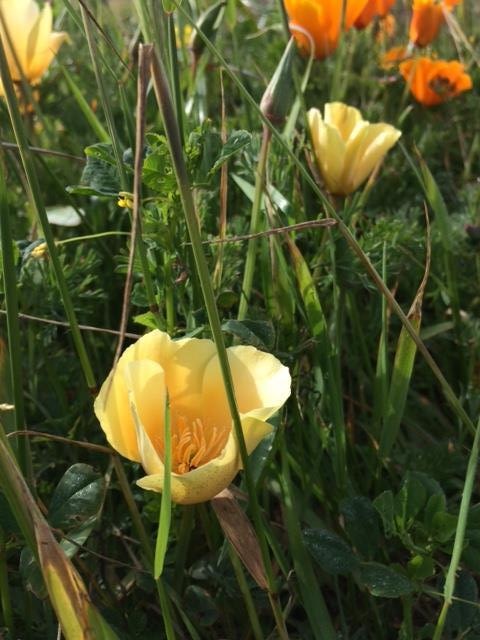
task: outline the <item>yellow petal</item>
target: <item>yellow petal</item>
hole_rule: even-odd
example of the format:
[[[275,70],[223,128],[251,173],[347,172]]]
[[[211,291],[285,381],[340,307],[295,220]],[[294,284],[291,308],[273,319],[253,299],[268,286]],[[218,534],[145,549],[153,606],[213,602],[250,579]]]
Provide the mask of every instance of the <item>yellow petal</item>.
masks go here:
[[[33,57],[29,60],[28,77],[32,83],[40,79],[40,78],[46,70],[57,53],[61,45],[68,40],[68,34],[64,32],[54,32],[49,34],[46,40],[42,45],[38,44]]]
[[[258,350],[250,346],[238,346],[227,349],[239,413],[253,415],[259,419],[264,420],[274,414],[290,395],[291,378],[287,367],[283,366],[278,359],[272,355]],[[203,409],[202,416],[205,423],[218,426],[231,424],[231,417],[218,358],[214,358],[208,364],[205,371],[202,396]]]
[[[224,449],[220,455],[207,464],[185,474],[171,474],[171,497],[173,502],[183,504],[193,504],[206,501],[212,498],[231,483],[239,469],[239,461],[238,448],[233,433],[231,433]],[[163,472],[141,478],[137,483],[141,488],[158,492],[162,492],[164,484],[164,476]]]
[[[334,102],[325,104],[325,123],[334,127],[337,129],[343,141],[347,141],[358,123],[362,121],[362,117],[360,111],[357,109],[340,102]]]
[[[241,416],[241,422],[247,450],[248,454],[252,453],[254,450],[263,439],[273,431],[273,427],[268,423],[251,416]]]
[[[205,339],[185,338],[172,343],[175,349],[169,358],[161,362],[165,372],[170,404],[178,411],[192,418],[199,418],[199,399],[202,392],[204,374],[207,365],[216,355],[216,349],[213,341]]]
[[[311,132],[315,155],[318,165],[327,189],[332,193],[338,193],[339,187],[344,165],[345,148],[345,144],[339,132],[335,127],[324,122],[319,111],[315,109],[311,109],[308,113],[308,119]]]
[[[344,193],[347,194],[352,192],[366,180],[391,147],[392,148],[402,133],[390,125],[385,123],[371,124],[365,123],[364,127],[358,129],[347,146],[347,150],[345,164],[345,173],[343,177]]]
[[[155,330],[142,337],[124,351],[118,362],[116,369],[112,371],[103,384],[94,404],[94,411],[109,442],[120,454],[139,463],[141,459],[138,447],[135,426],[131,412],[125,378],[125,369],[129,363],[139,360],[152,360],[158,363],[167,362],[177,348],[175,344],[166,333]]]
[[[165,384],[165,374],[162,366],[151,360],[139,360],[128,364],[125,368],[125,382],[128,394],[130,406],[136,429],[138,447],[143,466],[150,474],[150,464],[146,463],[144,450],[150,444],[157,453],[163,449],[164,435],[164,421],[167,392]],[[149,441],[145,443],[144,433]]]
[[[15,60],[15,56],[25,76],[28,65],[28,58],[27,53],[29,36],[37,20],[39,12],[37,4],[32,0],[0,0],[0,7],[7,32],[9,37],[7,38],[3,26],[0,27],[0,35],[4,44],[11,77],[15,81],[21,81],[21,74]],[[16,56],[13,53],[9,43],[11,43],[15,52]]]

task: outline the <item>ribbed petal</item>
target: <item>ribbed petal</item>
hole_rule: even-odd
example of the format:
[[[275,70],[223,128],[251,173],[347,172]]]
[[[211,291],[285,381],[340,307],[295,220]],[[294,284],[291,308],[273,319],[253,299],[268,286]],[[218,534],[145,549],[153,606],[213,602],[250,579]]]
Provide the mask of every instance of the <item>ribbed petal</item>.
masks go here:
[[[139,339],[136,343],[127,348],[119,359],[116,369],[112,371],[102,386],[94,404],[94,410],[107,439],[120,454],[132,460],[140,462],[140,454],[138,448],[135,427],[129,404],[128,392],[125,380],[125,369],[129,363],[139,360],[152,360],[160,364],[167,362],[177,348],[175,344],[166,333],[158,331],[152,331]]]
[[[345,162],[345,173],[343,177],[344,194],[349,194],[358,188],[369,176],[388,151],[396,142],[402,133],[390,125],[385,123],[371,124],[365,122],[357,128],[348,144]]]
[[[291,378],[288,369],[282,365],[279,360],[270,354],[258,350],[249,346],[232,347],[227,350],[239,412],[243,414],[255,415],[255,417],[264,420],[274,414],[290,395]],[[231,425],[231,417],[218,358],[210,360],[206,368],[203,384],[202,397],[202,416],[205,423],[211,425],[219,426]]]
[[[0,6],[7,31],[18,61],[24,74],[27,75],[28,61],[28,41],[30,34],[36,23],[39,12],[37,4],[32,0],[0,0]],[[2,26],[0,33],[5,47],[8,64],[11,76],[14,81],[21,81],[21,75],[8,41]]]

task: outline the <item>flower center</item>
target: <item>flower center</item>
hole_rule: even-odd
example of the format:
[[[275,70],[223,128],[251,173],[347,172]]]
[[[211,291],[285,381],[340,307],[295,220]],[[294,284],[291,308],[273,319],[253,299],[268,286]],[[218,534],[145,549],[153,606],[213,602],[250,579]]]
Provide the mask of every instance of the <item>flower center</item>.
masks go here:
[[[429,84],[430,87],[434,92],[443,97],[447,96],[449,97],[453,95],[455,91],[455,88],[453,84],[448,78],[441,76],[437,76],[430,81]]]
[[[187,473],[209,462],[220,454],[226,443],[229,435],[230,429],[226,427],[205,427],[200,419],[189,420],[183,416],[176,416],[171,426],[172,472],[179,474]]]

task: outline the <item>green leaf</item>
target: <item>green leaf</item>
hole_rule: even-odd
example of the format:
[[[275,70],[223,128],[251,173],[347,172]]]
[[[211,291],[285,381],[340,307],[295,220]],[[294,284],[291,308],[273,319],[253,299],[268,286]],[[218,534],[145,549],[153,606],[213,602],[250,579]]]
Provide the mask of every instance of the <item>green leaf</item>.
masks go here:
[[[413,585],[407,577],[399,573],[390,567],[379,563],[371,562],[361,564],[359,573],[360,581],[374,597],[397,598],[408,594],[413,591]]]
[[[410,578],[417,580],[424,580],[432,577],[435,573],[435,565],[432,557],[417,554],[408,562],[407,571]]]
[[[367,497],[359,496],[342,500],[340,507],[340,512],[344,519],[344,528],[350,540],[359,553],[368,558],[373,558],[377,552],[380,536],[379,520],[377,512],[371,502]]]
[[[427,492],[422,482],[413,474],[407,471],[400,491],[395,498],[395,515],[397,524],[399,529],[407,531],[413,523],[416,516],[425,504],[427,497]]]
[[[233,131],[222,148],[220,154],[215,161],[210,171],[210,174],[214,174],[222,165],[225,162],[243,148],[251,143],[252,136],[248,131],[242,130]]]
[[[89,465],[78,463],[72,466],[67,470],[57,486],[51,499],[48,518],[52,527],[67,531],[97,517],[102,507],[105,490],[105,482],[102,476]]]
[[[440,495],[436,494],[431,496],[428,500],[424,510],[424,523],[425,527],[429,533],[432,533],[434,529],[433,519],[437,513],[444,512],[446,511],[446,500],[444,495]]]
[[[446,631],[455,632],[455,637],[459,637],[460,632],[465,632],[476,621],[478,614],[478,588],[475,580],[471,574],[467,571],[461,571],[456,581],[454,596],[459,599],[454,601],[448,612],[446,623]],[[462,634],[460,636],[470,638],[470,635],[466,636]]]
[[[87,161],[83,171],[79,185],[67,187],[67,192],[80,195],[117,196],[120,189],[120,184],[115,163],[111,149],[111,144],[100,143],[86,148]]]
[[[437,512],[432,519],[432,535],[434,539],[441,543],[444,543],[450,540],[455,534],[457,526],[458,518],[455,516],[446,512]]]
[[[381,494],[373,501],[373,505],[378,512],[382,520],[385,536],[389,538],[397,534],[397,528],[395,522],[395,499],[392,491],[388,490]]]
[[[223,332],[231,333],[245,343],[260,349],[269,350],[273,348],[275,341],[275,334],[273,326],[271,322],[262,321],[244,320],[240,321],[231,319],[223,323],[222,328]]]
[[[48,594],[42,575],[40,568],[32,552],[28,547],[24,547],[21,552],[19,569],[22,579],[32,593],[34,593],[36,597],[42,600],[46,598]]]
[[[303,534],[305,544],[314,559],[325,572],[335,575],[348,574],[356,570],[359,566],[359,561],[351,548],[343,539],[333,532],[321,529],[304,529]]]

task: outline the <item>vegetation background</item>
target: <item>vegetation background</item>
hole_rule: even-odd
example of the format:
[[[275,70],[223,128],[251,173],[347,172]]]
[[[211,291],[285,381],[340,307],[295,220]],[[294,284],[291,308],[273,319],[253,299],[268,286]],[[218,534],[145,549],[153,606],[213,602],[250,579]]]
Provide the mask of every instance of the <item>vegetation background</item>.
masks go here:
[[[70,35],[41,84],[20,100],[22,137],[14,134],[5,101],[0,103],[2,255],[2,424],[29,483],[39,513],[23,498],[13,469],[0,459],[0,636],[6,640],[60,637],[37,540],[42,516],[73,563],[103,621],[92,637],[73,626],[69,637],[236,639],[361,639],[479,638],[480,505],[476,469],[480,396],[480,150],[479,69],[480,8],[474,0],[466,0],[455,9],[456,29],[444,27],[431,48],[444,59],[461,58],[473,79],[473,90],[436,108],[416,104],[395,67],[384,69],[378,59],[393,45],[406,43],[410,3],[396,0],[396,34],[378,38],[378,24],[345,33],[334,55],[312,63],[296,55],[291,108],[269,147],[258,230],[307,223],[303,228],[263,236],[255,242],[256,264],[250,303],[240,320],[238,312],[251,220],[263,127],[257,106],[289,40],[280,2],[228,1],[216,25],[203,23],[210,46],[197,37],[195,59],[189,49],[192,25],[213,2],[184,0],[180,9],[166,14],[157,2],[152,25],[141,21],[144,2],[55,1],[55,26]],[[292,371],[292,396],[275,423],[275,431],[250,457],[260,510],[254,525],[271,561],[269,586],[250,573],[252,548],[245,543],[243,562],[226,538],[212,505],[173,506],[164,571],[157,581],[150,570],[162,496],[135,487],[142,470],[109,450],[92,409],[92,392],[112,369],[126,283],[131,275],[126,343],[158,325],[175,337],[211,335],[158,104],[151,86],[146,99],[147,153],[143,169],[142,252],[136,254],[132,274],[128,271],[136,121],[138,44],[154,36],[164,57],[182,128],[185,155],[225,338],[273,352]],[[312,168],[304,109],[334,100],[355,105],[370,122],[389,122],[402,130],[402,140],[388,155],[374,183],[349,198],[324,201],[306,177]],[[308,225],[324,216],[332,205],[348,231]],[[392,299],[407,313],[416,298],[417,308],[409,317],[420,334],[415,345]],[[45,205],[53,241],[47,249],[37,211]],[[236,480],[240,506],[253,517],[242,473]],[[72,593],[57,590],[60,606],[69,611]],[[429,251],[432,265],[424,291],[420,288]],[[57,284],[59,270],[70,297],[68,302]],[[372,267],[382,276],[387,292],[372,277]],[[20,159],[22,146],[29,159],[26,172]],[[33,513],[36,526],[33,540],[28,522]],[[230,241],[213,243],[223,233]],[[13,437],[26,426],[29,434]]]

